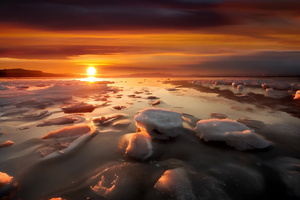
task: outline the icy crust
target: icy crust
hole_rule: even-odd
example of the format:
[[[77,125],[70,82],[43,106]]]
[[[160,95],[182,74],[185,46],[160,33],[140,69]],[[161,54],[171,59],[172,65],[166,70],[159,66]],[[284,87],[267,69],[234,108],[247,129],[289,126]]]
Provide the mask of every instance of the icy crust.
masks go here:
[[[201,120],[197,122],[196,129],[198,136],[206,141],[225,141],[228,145],[240,150],[261,149],[269,146],[269,144],[266,140],[259,136],[255,134],[254,130],[253,130],[242,124],[234,120],[224,119],[210,119],[206,120]]]
[[[183,122],[182,116],[180,113],[163,109],[148,108],[139,112],[139,114],[135,116],[136,125],[143,130],[146,130],[151,137],[151,138],[165,140],[176,137],[177,135],[182,134],[183,130],[182,122]]]
[[[123,136],[119,143],[119,148],[121,148],[121,150],[125,152],[124,154],[125,156],[140,160],[145,160],[150,157],[153,153],[153,147],[152,145],[150,136],[145,132],[140,132],[142,133],[135,133],[127,134]]]
[[[0,189],[5,186],[8,185],[12,182],[13,177],[12,177],[5,173],[1,172],[0,173]]]
[[[194,194],[193,193],[191,183],[184,168],[175,168],[177,169],[173,169],[165,171],[163,175],[161,176],[157,182],[154,187],[155,188],[161,193],[170,196],[171,199],[178,200],[196,200],[196,198]]]
[[[77,125],[79,126],[75,126],[67,127],[54,131],[49,132],[49,133],[42,137],[42,139],[60,138],[64,137],[77,136],[87,133],[90,131],[91,131],[91,129],[89,125]]]

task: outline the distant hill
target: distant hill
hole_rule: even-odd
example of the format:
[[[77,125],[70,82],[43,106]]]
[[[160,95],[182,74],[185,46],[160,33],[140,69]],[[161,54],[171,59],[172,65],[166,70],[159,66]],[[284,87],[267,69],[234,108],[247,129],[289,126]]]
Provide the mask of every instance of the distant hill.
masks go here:
[[[74,78],[74,75],[70,74],[61,74],[45,73],[41,71],[37,70],[29,70],[18,68],[14,69],[6,69],[0,70],[0,77],[69,77],[73,76]]]

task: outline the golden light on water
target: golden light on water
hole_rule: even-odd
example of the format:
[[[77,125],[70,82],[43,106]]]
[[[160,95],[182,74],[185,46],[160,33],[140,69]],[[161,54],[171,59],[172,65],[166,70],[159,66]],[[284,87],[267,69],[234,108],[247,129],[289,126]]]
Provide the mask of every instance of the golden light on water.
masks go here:
[[[90,76],[94,76],[96,73],[96,69],[94,67],[90,66],[87,70],[87,74]]]

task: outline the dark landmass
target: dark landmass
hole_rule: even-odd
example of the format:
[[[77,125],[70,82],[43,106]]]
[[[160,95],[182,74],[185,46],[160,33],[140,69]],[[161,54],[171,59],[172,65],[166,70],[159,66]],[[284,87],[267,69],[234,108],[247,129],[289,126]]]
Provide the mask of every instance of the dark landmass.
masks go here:
[[[75,77],[78,75],[70,74],[59,74],[47,73],[37,70],[29,70],[18,68],[14,69],[6,69],[0,70],[0,77]]]

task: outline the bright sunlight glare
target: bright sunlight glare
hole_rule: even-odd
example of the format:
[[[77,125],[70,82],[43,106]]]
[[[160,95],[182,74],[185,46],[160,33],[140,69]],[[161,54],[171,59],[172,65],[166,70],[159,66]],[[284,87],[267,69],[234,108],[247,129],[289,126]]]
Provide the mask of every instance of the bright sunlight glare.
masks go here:
[[[91,66],[91,68],[90,66],[87,70],[87,74],[91,76],[95,75],[96,73],[96,69],[95,68]]]

